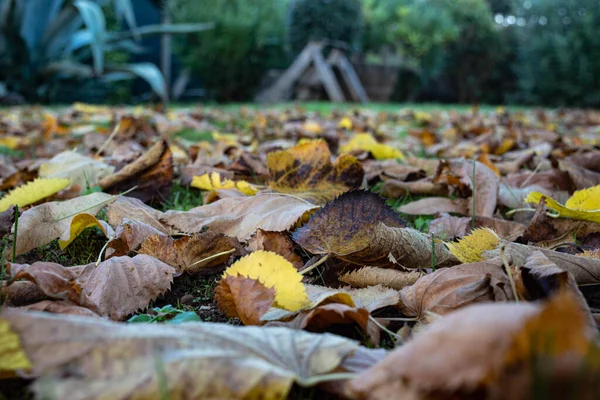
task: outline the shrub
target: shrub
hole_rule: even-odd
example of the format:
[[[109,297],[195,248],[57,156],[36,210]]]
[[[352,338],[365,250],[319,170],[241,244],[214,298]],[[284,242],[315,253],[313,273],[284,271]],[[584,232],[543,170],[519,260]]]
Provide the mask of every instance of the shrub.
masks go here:
[[[190,21],[213,22],[215,26],[214,30],[198,35],[188,35],[177,44],[176,50],[185,65],[189,67],[193,74],[201,78],[209,96],[217,100],[240,101],[250,99],[264,73],[268,68],[285,67],[287,63],[284,47],[284,23],[286,0],[229,0],[207,1],[174,0],[172,6],[174,20],[178,22]]]
[[[292,0],[289,5],[288,24],[288,40],[292,51],[295,55],[302,50],[310,40],[324,39],[342,42],[348,45],[350,50],[359,50],[363,24],[363,17],[361,4],[360,0]]]

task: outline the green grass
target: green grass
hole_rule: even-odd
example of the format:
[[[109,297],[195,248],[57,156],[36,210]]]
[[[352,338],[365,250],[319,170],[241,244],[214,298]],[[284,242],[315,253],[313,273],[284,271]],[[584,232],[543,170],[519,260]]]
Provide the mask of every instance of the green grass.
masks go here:
[[[169,195],[164,201],[162,205],[161,204],[162,211],[174,210],[183,211],[188,211],[195,207],[201,206],[203,203],[200,190],[182,185],[179,181],[174,182]]]

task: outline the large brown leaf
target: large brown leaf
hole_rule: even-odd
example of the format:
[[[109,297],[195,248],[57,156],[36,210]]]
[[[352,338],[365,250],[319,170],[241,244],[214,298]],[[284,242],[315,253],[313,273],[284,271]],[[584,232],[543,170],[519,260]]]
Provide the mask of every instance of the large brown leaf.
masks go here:
[[[381,358],[382,352],[360,347],[356,342],[328,334],[318,335],[284,328],[242,327],[213,323],[189,323],[182,325],[144,324],[119,324],[98,319],[52,315],[44,313],[3,310],[0,319],[9,323],[11,329],[19,335],[22,346],[32,363],[34,376],[42,377],[34,387],[36,393],[50,399],[144,399],[165,398],[244,399],[260,397],[264,399],[285,399],[294,382],[304,386],[312,386],[321,381],[328,381],[327,374],[335,372],[358,371],[371,365]]]
[[[340,196],[320,210],[302,227],[293,234],[294,241],[313,254],[328,254],[354,264],[391,267],[398,265],[408,268],[423,268],[431,266],[432,252],[431,239],[418,231],[403,227],[407,226],[390,207],[386,205],[384,200],[374,193],[361,191],[351,191]],[[455,263],[454,258],[442,244],[435,243],[436,265],[440,266]]]
[[[13,280],[24,279],[35,282],[42,291],[49,297],[62,300],[67,300],[87,308],[103,316],[107,316],[115,320],[120,320],[141,308],[147,307],[149,302],[170,288],[175,270],[166,264],[152,257],[145,255],[138,255],[132,258],[128,257],[114,257],[97,265],[93,263],[83,266],[66,268],[58,264],[46,262],[37,262],[31,265],[23,264],[10,264],[8,270]]]
[[[129,255],[129,252],[136,251],[147,238],[154,235],[158,235],[167,238],[168,236],[161,231],[143,222],[135,220],[131,220],[128,218],[124,218],[121,224],[117,226],[114,237],[107,246],[107,249],[105,253],[105,259],[116,256],[122,256]]]
[[[402,271],[385,268],[371,267],[362,267],[364,268],[349,272],[339,277],[339,280],[352,286],[361,288],[378,285],[381,285],[398,290],[402,289],[413,284],[425,274],[419,271]]]
[[[478,398],[497,399],[510,399],[502,394],[508,393],[518,394],[517,399],[528,399],[541,378],[549,390],[555,381],[550,379],[553,375],[539,375],[537,382],[532,371],[545,372],[549,369],[540,370],[538,365],[550,366],[567,356],[575,358],[577,362],[562,370],[560,377],[566,380],[571,389],[585,375],[598,373],[598,347],[592,342],[595,332],[586,326],[584,317],[580,312],[576,302],[569,295],[560,295],[544,305],[528,303],[488,304],[473,305],[445,316],[428,326],[407,344],[398,348],[385,359],[349,382],[356,397],[369,400],[397,398],[418,399],[467,399],[477,392]],[[515,384],[520,382],[520,390],[511,390],[504,385],[509,378]],[[557,396],[552,398],[573,398]]]
[[[146,224],[157,230],[166,234],[175,233],[168,226],[160,222],[163,213],[145,204],[138,199],[124,196],[121,196],[107,207],[108,222],[118,231],[118,226],[127,222],[127,220],[135,220]]]
[[[271,178],[270,187],[278,192],[292,194],[311,201],[319,205],[331,200],[341,193],[360,186],[364,176],[364,171],[360,162],[353,156],[346,154],[339,156],[335,163],[331,163],[331,153],[326,142],[319,140],[296,145],[289,149],[268,153],[267,164]]]
[[[244,325],[261,325],[265,323],[260,321],[261,316],[267,312],[274,302],[275,296],[275,289],[266,287],[257,280],[241,276],[234,276],[226,275],[219,283],[215,289],[215,301],[218,305],[220,310],[228,317],[233,318],[239,318]]]
[[[501,261],[495,260],[494,261],[482,262],[461,265],[450,268],[444,268],[422,277],[411,286],[406,287],[400,291],[401,302],[401,309],[405,315],[421,319],[426,318],[429,311],[439,315],[445,314],[474,303],[483,302],[505,301],[514,299],[510,286],[510,282],[503,268]]]
[[[284,231],[293,226],[300,217],[317,207],[304,200],[290,195],[275,193],[260,193],[251,197],[237,197],[222,199],[211,204],[194,208],[188,212],[174,211],[166,211],[161,221],[183,232],[190,233],[201,232],[206,226],[211,232],[222,233],[228,236],[236,237],[241,241],[247,241],[258,228],[269,231]]]
[[[282,256],[298,269],[302,267],[304,263],[299,255],[294,252],[294,244],[288,232],[271,232],[258,229],[249,241],[247,245],[247,249],[252,252],[261,250],[274,252]]]

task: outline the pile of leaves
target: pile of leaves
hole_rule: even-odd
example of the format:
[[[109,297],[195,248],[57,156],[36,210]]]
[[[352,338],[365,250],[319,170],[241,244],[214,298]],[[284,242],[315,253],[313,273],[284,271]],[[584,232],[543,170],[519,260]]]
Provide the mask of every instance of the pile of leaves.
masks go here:
[[[599,394],[600,352],[597,341],[600,260],[600,113],[589,111],[492,111],[447,112],[347,110],[324,115],[299,108],[256,110],[113,108],[78,104],[58,111],[30,108],[3,110],[0,115],[0,191],[0,234],[2,241],[0,336],[0,377],[8,387],[26,387],[38,398],[62,399],[129,398],[281,398],[307,396],[352,399],[458,399],[597,398]]]

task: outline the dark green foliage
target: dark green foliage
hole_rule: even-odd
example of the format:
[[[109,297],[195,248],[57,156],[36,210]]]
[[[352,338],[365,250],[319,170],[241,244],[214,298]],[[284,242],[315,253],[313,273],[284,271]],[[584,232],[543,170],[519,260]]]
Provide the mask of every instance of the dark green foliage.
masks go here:
[[[288,26],[288,40],[292,51],[295,55],[302,50],[310,40],[319,40],[323,39],[345,43],[351,50],[358,50],[360,43],[363,24],[363,14],[360,0],[292,0],[289,5]]]
[[[173,0],[172,5],[174,20],[178,22],[214,22],[215,28],[211,31],[179,38],[176,50],[186,66],[190,67],[194,75],[200,78],[210,98],[220,101],[241,101],[250,99],[264,74],[270,67],[287,68],[287,57],[284,51],[284,17],[286,0],[233,0],[203,1]]]
[[[518,75],[519,91],[515,100],[529,104],[544,104],[560,106],[600,106],[600,43],[598,39],[598,26],[600,26],[600,3],[595,0],[544,0],[526,2],[520,1],[515,13],[523,19],[516,21],[526,25],[518,29],[520,36],[519,57],[515,69]]]

